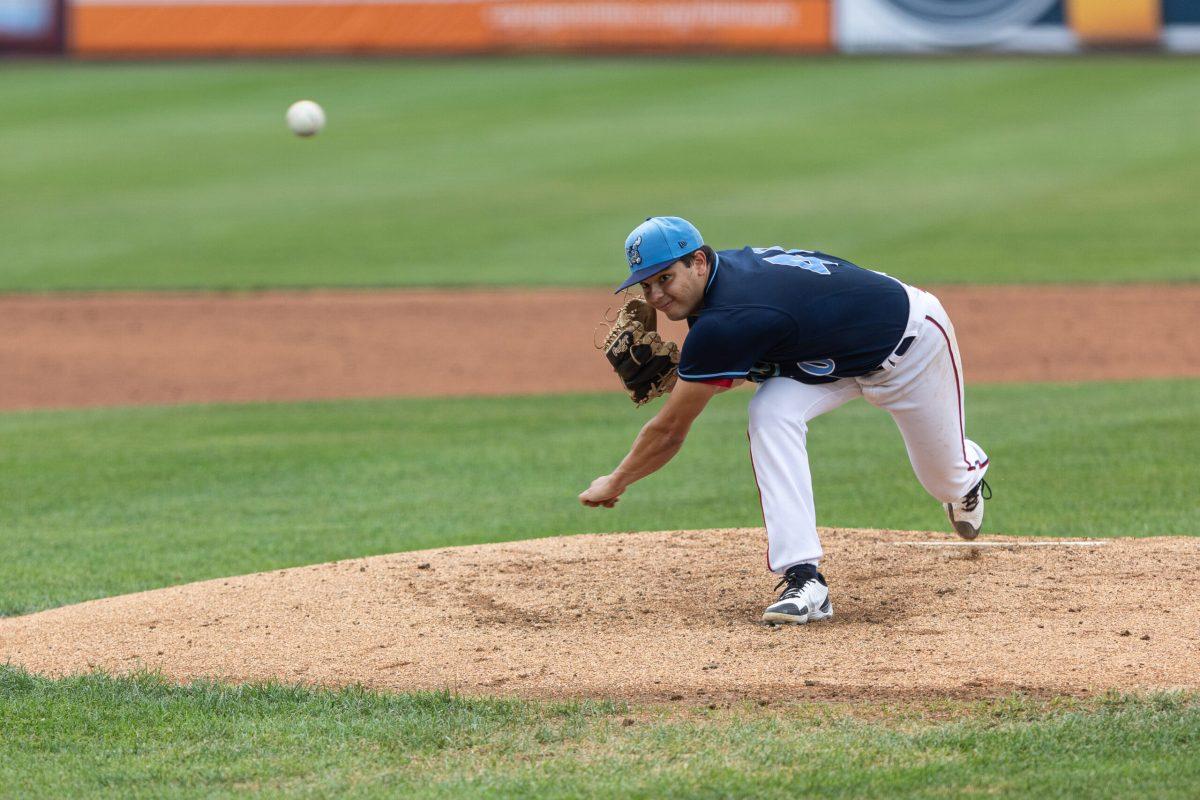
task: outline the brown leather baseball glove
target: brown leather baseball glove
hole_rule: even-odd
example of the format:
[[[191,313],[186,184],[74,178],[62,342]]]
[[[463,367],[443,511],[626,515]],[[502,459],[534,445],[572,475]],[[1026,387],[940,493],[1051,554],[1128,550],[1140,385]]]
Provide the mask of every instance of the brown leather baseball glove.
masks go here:
[[[679,361],[679,347],[673,342],[663,340],[656,330],[658,312],[641,297],[631,297],[620,310],[605,339],[602,349],[636,405],[640,406],[672,390],[677,379],[677,365]]]

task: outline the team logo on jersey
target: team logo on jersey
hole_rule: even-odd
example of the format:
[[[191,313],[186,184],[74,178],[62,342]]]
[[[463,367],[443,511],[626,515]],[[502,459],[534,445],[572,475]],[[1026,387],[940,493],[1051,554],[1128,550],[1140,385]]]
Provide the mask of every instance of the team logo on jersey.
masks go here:
[[[632,245],[626,248],[627,253],[627,257],[630,267],[636,267],[642,263],[642,259],[640,255],[639,248],[642,242],[642,237],[639,235],[635,240]]]
[[[837,367],[834,360],[827,358],[800,362],[797,363],[798,368],[807,374],[818,377],[823,377],[831,375]]]

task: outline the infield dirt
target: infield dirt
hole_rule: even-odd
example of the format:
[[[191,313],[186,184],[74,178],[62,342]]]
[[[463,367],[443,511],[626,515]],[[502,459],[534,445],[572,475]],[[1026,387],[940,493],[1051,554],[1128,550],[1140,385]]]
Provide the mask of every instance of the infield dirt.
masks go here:
[[[773,628],[756,623],[773,594],[770,577],[761,568],[764,531],[746,529],[577,536],[397,554],[210,581],[86,603],[0,621],[0,659],[53,675],[99,668],[117,673],[149,667],[177,680],[201,677],[335,684],[358,683],[391,690],[446,689],[469,695],[500,694],[538,698],[593,697],[710,702],[738,699],[857,698],[865,699],[1003,695],[1011,693],[1070,694],[1176,688],[1200,689],[1200,558],[1193,540],[1177,538],[1119,539],[1092,546],[1027,547],[1028,539],[992,538],[1013,546],[933,548],[903,544],[930,534],[838,529],[823,530],[835,617],[829,622]]]
[[[360,397],[518,394],[613,390],[616,382],[605,360],[591,345],[598,321],[619,302],[606,290],[490,291],[428,291],[53,295],[0,296],[0,410],[200,402],[275,401]],[[968,382],[1067,381],[1200,376],[1200,339],[1194,328],[1200,313],[1200,284],[1178,285],[955,287],[936,288],[957,329]],[[663,329],[676,340],[683,339],[683,324],[666,324]]]

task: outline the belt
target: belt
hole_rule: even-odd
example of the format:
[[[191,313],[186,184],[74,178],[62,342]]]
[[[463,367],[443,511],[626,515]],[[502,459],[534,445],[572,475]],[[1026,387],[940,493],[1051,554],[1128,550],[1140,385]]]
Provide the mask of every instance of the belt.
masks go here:
[[[890,366],[895,366],[895,360],[903,356],[911,346],[916,339],[916,335],[911,335],[902,339],[895,349],[884,361],[885,363],[890,362]],[[884,370],[882,364],[866,374],[873,374]]]

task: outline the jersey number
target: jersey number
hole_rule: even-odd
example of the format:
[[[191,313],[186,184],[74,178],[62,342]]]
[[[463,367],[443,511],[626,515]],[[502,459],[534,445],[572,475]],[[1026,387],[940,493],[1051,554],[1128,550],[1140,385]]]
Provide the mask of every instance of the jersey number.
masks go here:
[[[776,254],[765,257],[764,260],[770,263],[785,266],[798,267],[822,275],[831,275],[829,267],[837,265],[832,262],[827,262],[813,256],[812,251],[798,250],[785,250],[779,246],[767,248],[752,248],[755,253],[760,255],[781,251]]]

